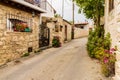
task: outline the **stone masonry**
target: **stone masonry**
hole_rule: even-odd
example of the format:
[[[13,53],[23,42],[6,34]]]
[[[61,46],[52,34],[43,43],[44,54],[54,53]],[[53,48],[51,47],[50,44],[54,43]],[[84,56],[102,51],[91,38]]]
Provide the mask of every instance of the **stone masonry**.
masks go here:
[[[114,47],[117,46],[118,50],[116,52],[116,59],[117,59],[116,63],[115,72],[115,76],[114,80],[120,80],[120,0],[114,0],[113,3],[114,1],[113,6],[114,6],[112,10],[111,11],[109,10],[110,8],[109,9],[110,5],[109,3],[111,2],[108,2],[112,0],[105,0],[105,30],[106,34],[108,32],[110,32],[112,40],[112,46],[110,47]]]
[[[72,27],[70,23],[65,20],[64,21],[61,17],[55,18],[43,17],[42,20],[44,22],[46,22],[47,26],[50,30],[50,45],[52,45],[52,41],[54,36],[59,36],[60,38],[60,42],[63,44],[66,38],[66,41],[70,41],[71,39],[71,33]],[[55,27],[56,25],[58,29],[57,33]],[[66,34],[65,31],[65,25],[67,29],[66,30]],[[65,35],[66,35],[66,36],[65,37]]]
[[[27,11],[21,9],[17,9],[11,6],[6,6],[8,5],[2,4],[0,2],[0,65],[12,60],[18,58],[25,53],[29,52],[28,51],[28,47],[32,47],[34,51],[35,50],[38,49],[39,44],[38,46],[39,41],[38,43],[39,37],[39,16],[35,16],[33,19],[32,14],[33,13],[25,12]],[[32,32],[19,32],[7,31],[6,25],[7,23],[6,13],[13,13],[15,14],[20,13],[21,16],[25,16],[29,17],[33,20],[32,24],[31,28],[32,26]]]

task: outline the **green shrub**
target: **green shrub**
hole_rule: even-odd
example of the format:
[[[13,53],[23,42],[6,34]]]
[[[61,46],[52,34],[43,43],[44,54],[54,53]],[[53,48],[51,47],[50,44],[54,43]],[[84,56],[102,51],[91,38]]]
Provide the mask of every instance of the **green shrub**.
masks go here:
[[[116,46],[114,50],[114,48],[110,49],[111,43],[110,33],[107,33],[105,37],[104,34],[104,28],[102,27],[96,27],[95,30],[91,30],[89,31],[89,35],[87,45],[87,49],[88,53],[91,58],[95,58],[99,60],[100,60],[100,61],[102,64],[102,70],[103,74],[107,77],[112,75],[115,74],[115,65],[114,67],[116,59],[115,58],[115,54],[114,52],[116,48],[117,50],[117,48]]]
[[[97,57],[95,55],[97,54],[95,54],[97,50],[98,52],[99,48],[103,46],[104,34],[103,35],[104,31],[104,28],[102,27],[96,27],[95,30],[91,30],[89,31],[89,35],[87,45],[87,50],[90,57],[95,58]]]
[[[58,36],[55,36],[52,41],[52,46],[55,47],[61,47],[61,45],[60,40]]]
[[[105,53],[104,50],[105,49],[101,47],[99,48],[95,48],[96,52],[95,50],[95,58],[101,60],[101,59]]]
[[[111,42],[110,33],[107,33],[105,37],[103,42],[104,46],[104,49],[108,49],[109,51],[111,44]]]
[[[34,53],[37,53],[42,51],[39,49],[37,50],[35,50]]]
[[[26,57],[30,55],[30,53],[25,53],[22,55],[22,57]]]

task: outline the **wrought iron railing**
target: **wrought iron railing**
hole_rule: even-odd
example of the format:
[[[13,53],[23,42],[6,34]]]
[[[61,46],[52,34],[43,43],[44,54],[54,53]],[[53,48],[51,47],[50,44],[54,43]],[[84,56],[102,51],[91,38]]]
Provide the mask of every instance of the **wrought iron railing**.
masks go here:
[[[29,3],[35,5],[33,6],[37,6],[49,12],[53,12],[54,14],[55,10],[54,9],[47,0],[23,0]]]

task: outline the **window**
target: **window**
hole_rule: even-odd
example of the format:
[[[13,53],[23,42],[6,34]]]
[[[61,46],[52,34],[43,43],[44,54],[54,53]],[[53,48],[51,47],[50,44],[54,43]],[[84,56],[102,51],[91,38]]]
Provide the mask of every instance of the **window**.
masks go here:
[[[109,0],[109,12],[114,9],[114,0]]]
[[[63,26],[60,26],[60,31],[62,31]]]
[[[55,32],[59,32],[59,26],[55,25]]]
[[[21,32],[31,32],[31,24],[32,26],[31,22],[32,24],[32,20],[28,18],[22,16],[18,16],[14,14],[7,14],[7,31]]]
[[[80,26],[81,29],[84,29],[84,26]]]

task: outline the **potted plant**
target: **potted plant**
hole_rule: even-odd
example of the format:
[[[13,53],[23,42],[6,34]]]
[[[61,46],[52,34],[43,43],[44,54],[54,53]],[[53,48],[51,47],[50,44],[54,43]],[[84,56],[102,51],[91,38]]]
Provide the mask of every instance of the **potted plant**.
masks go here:
[[[58,36],[54,36],[53,40],[52,41],[52,46],[55,47],[61,47],[60,37]]]
[[[28,23],[23,22],[19,22],[19,24],[18,22],[14,28],[14,31],[25,32],[30,32],[31,31],[27,24]]]
[[[26,32],[30,32],[32,30],[28,27],[26,27],[24,31]]]

